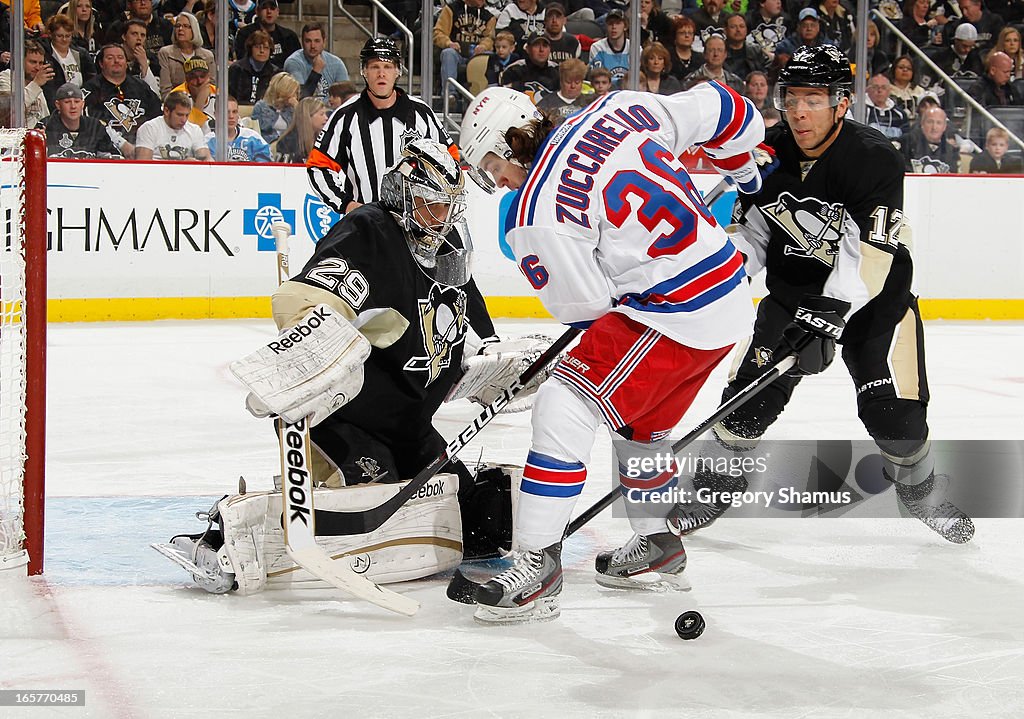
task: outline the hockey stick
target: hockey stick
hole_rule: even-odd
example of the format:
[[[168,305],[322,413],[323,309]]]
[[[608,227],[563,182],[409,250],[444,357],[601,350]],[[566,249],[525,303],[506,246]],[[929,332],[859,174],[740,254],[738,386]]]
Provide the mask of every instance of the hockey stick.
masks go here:
[[[806,335],[797,342],[795,347],[787,352],[764,373],[723,404],[710,416],[671,446],[672,454],[676,455],[701,436],[715,424],[750,400],[766,387],[792,368],[797,363],[797,354],[814,338],[810,335]],[[563,534],[563,541],[576,532],[619,498],[623,492],[620,484],[569,524]],[[449,583],[446,593],[449,599],[464,604],[475,604],[474,593],[479,584],[465,576],[460,569],[456,570]]]
[[[710,416],[683,437],[672,444],[671,451],[673,455],[677,455],[717,423],[750,400],[766,387],[788,371],[797,363],[797,354],[814,336],[807,335],[799,340],[795,348],[787,352],[764,373],[723,404]],[[571,536],[616,500],[622,493],[621,485],[616,487],[588,509],[582,513],[568,525],[562,539]]]
[[[333,535],[363,534],[376,530],[394,514],[402,505],[416,494],[450,459],[454,457],[533,379],[552,361],[557,358],[583,330],[570,327],[559,337],[500,395],[482,410],[476,419],[458,434],[432,462],[425,467],[399,492],[379,506],[364,511],[348,512],[320,512],[316,518],[322,525],[330,528],[324,532]]]
[[[703,201],[709,210],[714,203],[732,187],[732,182],[728,177],[724,177],[703,197]]]
[[[317,578],[356,597],[401,614],[411,616],[418,612],[419,602],[383,588],[356,572],[343,561],[332,560],[316,542],[315,522],[316,514],[314,506],[307,418],[294,423],[288,423],[279,417],[275,421],[275,428],[279,437],[282,479],[281,484],[285,551],[296,564]],[[288,261],[288,238],[292,230],[287,223],[277,222],[272,225],[276,248],[279,285],[287,279]]]

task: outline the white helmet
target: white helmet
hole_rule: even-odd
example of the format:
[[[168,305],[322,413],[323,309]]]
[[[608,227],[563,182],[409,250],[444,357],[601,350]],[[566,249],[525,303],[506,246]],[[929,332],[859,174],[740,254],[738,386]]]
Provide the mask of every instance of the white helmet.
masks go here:
[[[507,87],[492,87],[484,90],[473,99],[466,112],[461,129],[460,144],[464,158],[472,167],[479,168],[486,154],[492,152],[504,159],[511,159],[512,153],[504,137],[507,130],[513,127],[526,127],[531,121],[543,119],[541,114],[527,95]]]

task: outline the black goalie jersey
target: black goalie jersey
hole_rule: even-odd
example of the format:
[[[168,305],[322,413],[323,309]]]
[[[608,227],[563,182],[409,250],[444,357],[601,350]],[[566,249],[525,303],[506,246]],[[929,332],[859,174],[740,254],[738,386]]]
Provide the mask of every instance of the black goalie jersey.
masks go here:
[[[313,256],[300,273],[282,288],[290,295],[305,293],[315,306],[323,292],[331,293],[330,304],[337,307],[339,297],[352,311],[374,348],[364,366],[364,386],[357,396],[330,417],[356,425],[378,437],[410,439],[431,431],[431,419],[459,375],[467,326],[467,294],[464,288],[447,286],[430,280],[411,257],[403,232],[391,214],[373,202],[350,213],[319,242]],[[287,290],[287,285],[295,281],[316,289],[312,292]],[[278,311],[278,299],[275,295],[275,315]]]
[[[803,156],[785,124],[769,129],[765,140],[777,153],[781,166],[765,179],[761,192],[754,196],[741,195],[736,211],[742,237],[733,239],[747,258],[747,271],[751,276],[765,267],[769,293],[792,312],[804,295],[826,295],[851,302],[851,314],[841,341],[852,342],[882,333],[901,321],[912,298],[912,261],[909,248],[902,243],[904,162],[899,154],[880,132],[846,119],[833,144],[813,162]]]

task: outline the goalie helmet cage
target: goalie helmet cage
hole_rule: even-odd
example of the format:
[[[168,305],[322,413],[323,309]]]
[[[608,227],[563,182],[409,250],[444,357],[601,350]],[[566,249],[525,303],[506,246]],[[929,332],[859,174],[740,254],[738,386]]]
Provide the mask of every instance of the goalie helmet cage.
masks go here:
[[[0,252],[0,576],[17,573],[40,574],[43,568],[43,526],[45,447],[46,255],[47,250],[46,213],[46,145],[42,133],[20,129],[0,129],[0,221],[2,225]]]

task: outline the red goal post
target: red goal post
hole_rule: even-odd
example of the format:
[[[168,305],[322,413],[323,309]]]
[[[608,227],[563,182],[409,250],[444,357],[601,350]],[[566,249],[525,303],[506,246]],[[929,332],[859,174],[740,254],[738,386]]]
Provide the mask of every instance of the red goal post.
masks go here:
[[[19,573],[40,574],[43,569],[44,475],[45,471],[46,297],[47,222],[46,207],[46,141],[40,132],[21,129],[1,129],[0,134],[0,352],[0,575]]]

